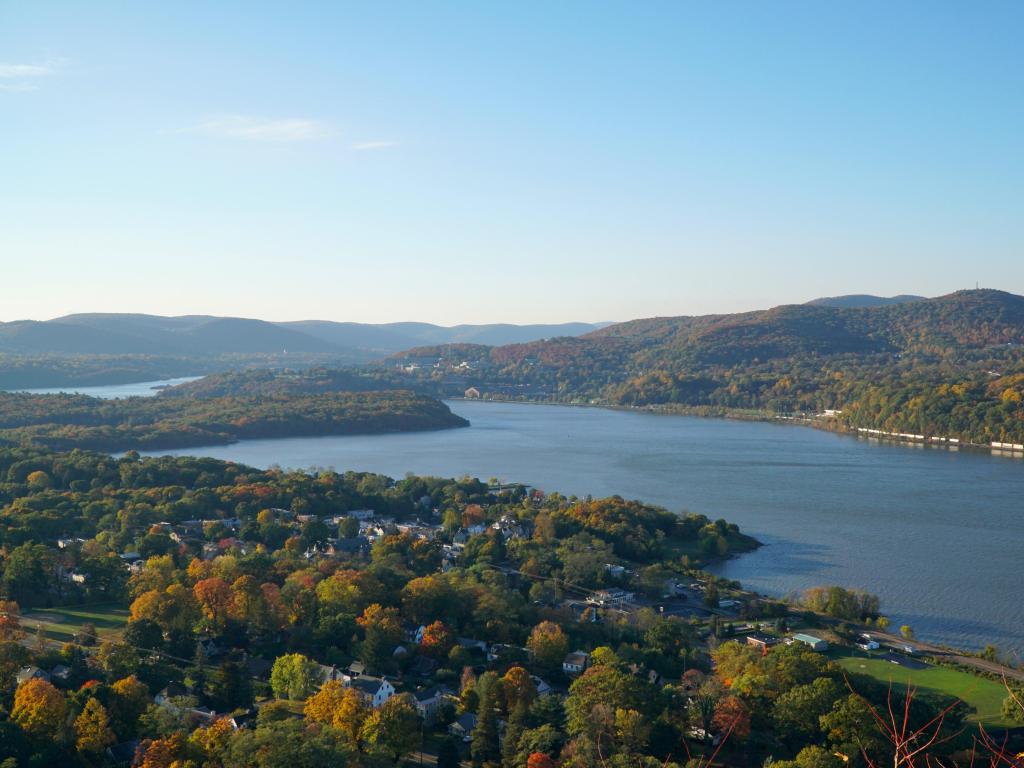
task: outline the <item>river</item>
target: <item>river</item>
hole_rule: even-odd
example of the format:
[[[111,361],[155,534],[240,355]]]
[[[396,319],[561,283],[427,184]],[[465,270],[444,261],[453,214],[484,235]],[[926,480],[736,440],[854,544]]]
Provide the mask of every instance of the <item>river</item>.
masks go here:
[[[797,426],[570,407],[452,400],[451,409],[471,421],[471,428],[424,433],[262,440],[174,452],[206,455],[256,466],[319,467],[373,471],[399,478],[407,473],[452,476],[496,477],[570,494],[619,495],[735,522],[767,545],[756,552],[722,563],[715,572],[766,594],[782,595],[820,584],[840,584],[877,593],[894,626],[910,624],[921,639],[965,647],[996,643],[1002,650],[1024,651],[1024,601],[1020,600],[1021,578],[1015,569],[1024,548],[1024,461],[975,453],[887,445]]]
[[[41,388],[14,390],[34,394],[57,394],[61,393],[82,394],[105,399],[115,399],[138,396],[154,396],[163,388],[193,381],[202,378],[193,376],[155,381],[151,381],[122,384],[87,386],[75,386],[51,388]]]

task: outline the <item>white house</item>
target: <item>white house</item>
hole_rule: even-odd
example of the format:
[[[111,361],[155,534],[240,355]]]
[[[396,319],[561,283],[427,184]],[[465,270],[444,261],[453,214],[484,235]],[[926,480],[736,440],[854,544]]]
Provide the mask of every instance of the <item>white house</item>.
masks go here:
[[[562,665],[563,670],[570,674],[580,674],[587,668],[589,661],[589,654],[582,651],[577,651],[568,654],[565,658]]]
[[[416,692],[414,696],[416,704],[416,708],[421,717],[428,723],[433,722],[439,708],[444,701],[452,695],[448,689],[440,686],[435,687]]]
[[[379,708],[395,693],[395,689],[387,679],[368,676],[361,676],[352,679],[350,683],[351,687],[361,692],[371,706],[375,709]]]

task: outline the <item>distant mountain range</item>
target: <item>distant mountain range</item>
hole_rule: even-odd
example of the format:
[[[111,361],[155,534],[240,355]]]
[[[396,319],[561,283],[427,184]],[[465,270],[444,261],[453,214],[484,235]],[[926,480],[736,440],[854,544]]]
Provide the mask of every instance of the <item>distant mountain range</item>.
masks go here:
[[[824,297],[807,302],[808,305],[842,308],[868,308],[921,301],[928,297],[913,295],[899,295],[891,297],[882,297],[865,294],[850,294],[833,297]]]
[[[197,315],[170,317],[141,314],[90,313],[70,315],[47,321],[19,321],[0,324],[0,352],[13,354],[104,355],[143,355],[166,356],[279,354],[288,353],[335,355],[354,361],[367,361],[412,347],[430,344],[471,343],[494,345],[529,342],[557,336],[576,336],[596,330],[607,324],[570,323],[549,325],[461,325],[450,327],[411,322],[380,325],[324,321],[268,322],[264,320]]]
[[[443,396],[471,390],[489,397],[698,409],[715,414],[746,410],[770,414],[841,412],[841,421],[851,427],[954,437],[968,442],[1024,442],[1024,297],[995,290],[968,290],[936,298],[847,296],[738,314],[647,318],[612,325],[582,336],[493,347],[463,344],[412,349],[396,357],[391,368],[404,370]]]

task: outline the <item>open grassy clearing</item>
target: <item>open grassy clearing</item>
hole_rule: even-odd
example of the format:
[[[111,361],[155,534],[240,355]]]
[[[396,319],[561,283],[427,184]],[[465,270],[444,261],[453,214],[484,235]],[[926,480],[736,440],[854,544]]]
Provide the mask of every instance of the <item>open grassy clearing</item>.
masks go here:
[[[851,673],[865,674],[884,683],[905,686],[909,683],[924,691],[932,691],[954,697],[963,701],[975,710],[968,719],[992,727],[1010,727],[1018,725],[1005,719],[1001,712],[1002,703],[1008,694],[1001,683],[951,668],[930,665],[922,669],[911,669],[891,662],[880,656],[859,652],[854,655],[849,649],[837,648],[829,652],[831,658]]]
[[[91,623],[95,626],[100,640],[118,638],[128,620],[128,610],[110,604],[109,606],[91,606],[51,608],[28,612],[22,616],[23,627],[30,632],[36,631],[36,626],[41,625],[46,636],[60,642],[69,641],[84,624]]]

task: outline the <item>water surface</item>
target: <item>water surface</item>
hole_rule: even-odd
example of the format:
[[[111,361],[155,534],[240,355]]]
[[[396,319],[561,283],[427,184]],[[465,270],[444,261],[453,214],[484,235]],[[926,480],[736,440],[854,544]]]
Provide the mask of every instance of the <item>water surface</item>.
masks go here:
[[[127,384],[88,386],[23,389],[18,391],[33,394],[57,394],[61,393],[82,394],[104,399],[114,399],[137,396],[152,396],[158,394],[161,389],[196,380],[202,377],[182,377],[155,381],[139,382]]]
[[[473,422],[470,428],[425,433],[248,441],[230,445],[174,452],[207,455],[257,466],[319,467],[373,471],[399,477],[409,472],[427,475],[496,477],[570,494],[621,495],[736,522],[767,546],[721,565],[716,571],[753,589],[779,595],[821,584],[840,584],[876,592],[895,625],[910,624],[923,639],[975,648],[992,641],[1004,649],[1024,650],[1024,611],[1018,567],[1024,547],[1024,461],[981,454],[880,444],[797,426],[555,406],[453,401],[450,408]]]

